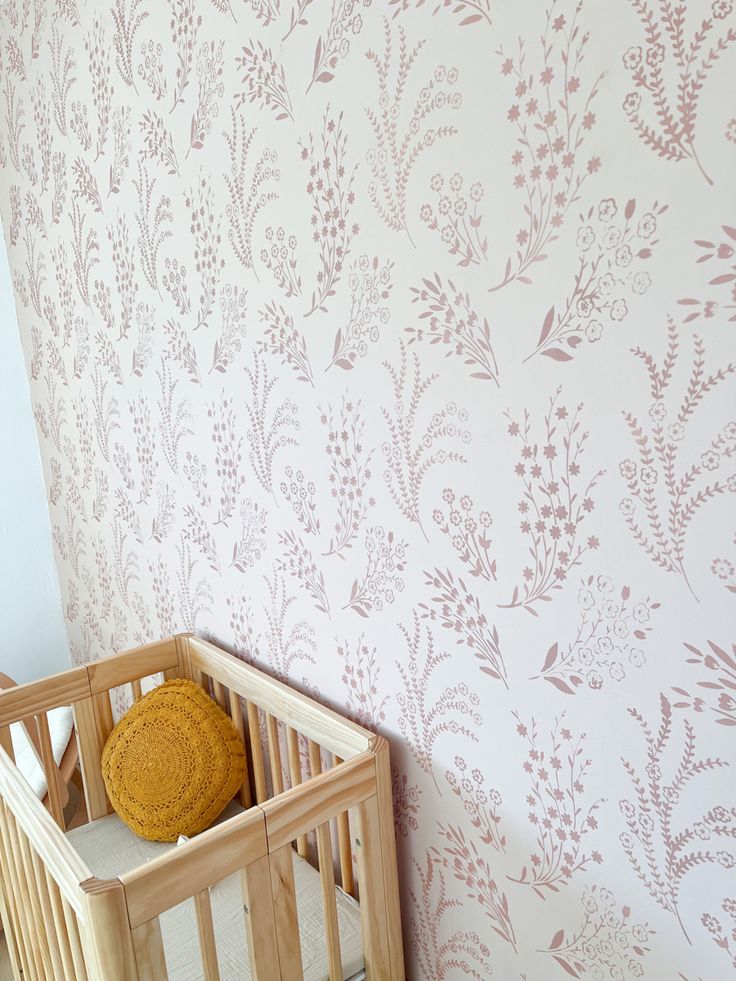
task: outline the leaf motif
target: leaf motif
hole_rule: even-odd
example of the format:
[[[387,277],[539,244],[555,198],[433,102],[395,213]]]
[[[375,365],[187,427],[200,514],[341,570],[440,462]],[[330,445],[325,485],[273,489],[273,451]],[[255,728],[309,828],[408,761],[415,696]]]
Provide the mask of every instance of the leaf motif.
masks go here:
[[[545,317],[539,339],[538,346],[542,345],[549,335],[554,319],[554,304],[549,309]]]
[[[559,348],[550,348],[541,352],[542,355],[559,362],[564,362],[573,360],[573,356]]]
[[[549,676],[544,679],[565,694],[573,695],[575,694],[574,690],[562,679],[554,676]]]
[[[579,978],[580,976],[570,964],[564,959],[556,955],[553,955],[554,960],[566,971],[566,973],[575,978]]]
[[[550,944],[549,949],[552,950],[557,949],[562,943],[564,939],[564,929],[561,929],[556,932]]]
[[[558,644],[556,641],[549,649],[546,656],[545,661],[542,668],[542,672],[547,671],[556,661],[558,653]]]
[[[334,73],[323,71],[316,77],[315,81],[319,82],[326,83],[330,81],[334,78]]]

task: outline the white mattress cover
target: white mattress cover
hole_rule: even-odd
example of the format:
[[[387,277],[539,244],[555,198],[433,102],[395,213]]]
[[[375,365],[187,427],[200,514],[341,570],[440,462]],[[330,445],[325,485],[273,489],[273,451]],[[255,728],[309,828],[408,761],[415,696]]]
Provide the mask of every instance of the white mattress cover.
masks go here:
[[[13,723],[10,728],[16,766],[27,781],[35,794],[43,800],[47,792],[47,781],[33,745],[29,739],[25,729],[21,723]],[[69,743],[73,727],[73,712],[71,707],[64,706],[50,710],[47,714],[53,755],[58,766]]]
[[[113,813],[67,833],[75,849],[97,878],[115,877],[142,865],[173,847],[187,847],[146,841],[136,835]],[[241,892],[240,876],[236,873],[212,887],[210,891],[221,981],[248,981],[251,976]],[[329,975],[319,872],[294,852],[293,857],[299,928],[305,981],[327,981]],[[200,981],[202,974],[198,937],[193,901],[188,900],[162,914],[160,918],[168,973],[171,981]],[[336,900],[344,979],[360,981],[364,967],[359,903],[336,886]],[[225,811],[222,820],[242,810],[233,802]]]

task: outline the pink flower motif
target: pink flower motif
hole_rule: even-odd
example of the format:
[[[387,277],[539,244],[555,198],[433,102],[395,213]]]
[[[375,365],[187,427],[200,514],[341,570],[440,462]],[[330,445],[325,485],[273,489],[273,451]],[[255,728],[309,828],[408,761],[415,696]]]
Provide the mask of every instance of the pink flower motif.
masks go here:
[[[655,402],[650,406],[649,413],[650,418],[655,421],[662,421],[666,415],[666,408],[663,401],[660,400]]]
[[[623,320],[628,312],[628,308],[626,302],[623,298],[618,298],[611,304],[610,313],[611,319],[617,322]]]
[[[623,63],[626,68],[632,71],[640,66],[642,59],[642,50],[640,46],[632,46],[623,54]]]
[[[627,94],[623,102],[623,108],[626,113],[630,115],[634,114],[639,110],[641,102],[641,98],[639,94],[635,92],[632,92]]]
[[[646,212],[639,221],[637,227],[637,232],[640,238],[648,239],[655,233],[657,226],[656,217],[650,212]]]
[[[601,200],[598,209],[598,216],[600,221],[605,222],[613,220],[618,211],[615,199],[609,197]]]
[[[647,486],[653,486],[657,481],[657,471],[652,467],[646,466],[641,468],[640,477],[643,484]]]
[[[591,320],[584,331],[589,342],[593,343],[599,340],[602,335],[603,328],[600,322],[596,320]]]
[[[658,43],[648,47],[646,54],[646,61],[649,66],[653,68],[660,64],[664,61],[665,53],[664,44]]]
[[[578,231],[576,239],[576,245],[583,251],[587,251],[595,241],[595,235],[591,226],[587,225],[581,227]]]
[[[717,469],[720,463],[720,455],[716,452],[712,450],[708,450],[701,455],[701,463],[704,469],[711,471]]]
[[[714,0],[711,7],[714,18],[719,19],[723,19],[731,13],[733,9],[733,5],[731,0]]]

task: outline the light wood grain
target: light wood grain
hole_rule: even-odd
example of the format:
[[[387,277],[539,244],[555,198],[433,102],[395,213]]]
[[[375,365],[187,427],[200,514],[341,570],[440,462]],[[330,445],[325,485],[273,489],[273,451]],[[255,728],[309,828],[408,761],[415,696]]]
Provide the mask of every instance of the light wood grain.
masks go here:
[[[249,774],[250,767],[249,762],[249,755],[245,727],[243,719],[241,699],[237,693],[229,691],[230,715],[242,742],[245,754],[245,776],[241,786],[239,796],[242,806],[247,809],[251,806],[252,802]]]
[[[265,856],[247,865],[241,875],[246,930],[250,960],[251,975],[252,981],[270,981],[282,975],[279,969],[279,956],[272,894],[269,856]]]
[[[259,809],[251,809],[205,831],[191,840],[136,869],[120,876],[125,889],[130,926],[135,927],[212,885],[266,854],[267,848],[264,818]]]
[[[88,914],[87,921],[96,965],[97,975],[100,979],[115,978],[135,980],[138,975],[129,925],[125,893],[121,882],[117,879],[105,880],[90,879],[81,884]]]
[[[327,942],[328,964],[330,981],[343,981],[342,964],[336,902],[335,882],[329,823],[318,825],[316,830],[319,870],[321,885],[323,909],[325,920],[325,938]]]
[[[358,871],[358,880],[361,898],[360,905],[365,966],[368,978],[372,981],[398,981],[399,975],[392,974],[389,945],[389,933],[384,885],[384,874],[381,850],[381,834],[378,799],[374,796],[356,806],[354,813],[355,840]]]
[[[376,793],[374,755],[368,752],[356,757],[291,789],[261,805],[266,821],[269,851],[273,851],[303,835],[336,816],[340,812],[357,804]]]
[[[256,797],[258,805],[267,799],[267,792],[263,751],[261,742],[259,709],[253,702],[247,702],[248,732]]]
[[[13,883],[9,858],[7,852],[9,841],[8,821],[4,805],[0,798],[0,883],[2,895],[2,920],[8,944],[9,955],[16,976],[22,971],[27,976],[29,971],[28,962],[22,940],[22,933],[20,929],[16,890]]]
[[[395,830],[393,810],[392,780],[388,740],[380,736],[375,736],[372,743],[372,750],[375,754],[380,836],[381,840],[381,859],[384,882],[384,897],[386,905],[389,946],[390,975],[392,979],[404,979],[404,960]]]
[[[31,845],[38,854],[68,900],[78,913],[82,913],[82,900],[78,884],[91,876],[89,869],[73,849],[62,832],[15,767],[4,754],[0,752],[0,794],[22,828]]]
[[[273,796],[281,794],[284,790],[278,719],[267,713],[266,720],[268,746]]]
[[[164,948],[159,918],[155,917],[132,930],[132,939],[139,981],[167,981],[168,973],[166,965]]]
[[[290,845],[286,845],[270,855],[270,870],[276,933],[278,945],[281,977],[296,981],[302,981],[303,973],[293,866],[293,851]]]
[[[108,691],[112,688],[142,679],[178,665],[177,645],[173,637],[166,640],[151,643],[126,652],[92,662],[86,666],[89,679],[89,690],[93,695]]]
[[[63,978],[63,967],[61,958],[60,939],[57,935],[45,869],[37,855],[33,851],[31,858],[35,880],[35,886],[40,908],[44,937],[50,960],[52,972],[51,978]]]
[[[75,970],[68,930],[65,918],[62,897],[57,884],[44,868],[44,873],[46,877],[53,919],[59,950],[59,954],[62,964],[62,973],[60,977],[66,979],[75,978]]]
[[[289,766],[290,779],[292,788],[297,787],[302,783],[301,758],[299,744],[299,735],[296,730],[291,727],[287,727],[287,747]],[[299,835],[297,838],[297,852],[302,858],[306,857],[308,849],[308,841],[306,835]]]
[[[208,889],[194,895],[194,902],[202,963],[204,981],[219,981],[220,977],[210,897]]]
[[[250,665],[198,638],[188,638],[192,663],[247,699],[253,701],[270,714],[344,758],[348,758],[366,750],[370,744],[370,735],[367,731]]]
[[[50,811],[54,819],[61,829],[64,830],[64,821],[62,797],[59,785],[60,775],[54,757],[47,714],[42,712],[37,715],[37,720],[43,769],[47,784],[47,791]]]
[[[355,896],[355,890],[349,820],[349,811],[345,810],[337,816],[338,849],[340,862],[341,878],[341,884],[344,891],[350,895]],[[339,758],[335,758],[335,765],[339,767],[344,762]]]
[[[45,712],[58,707],[69,705],[90,694],[86,667],[79,667],[41,680],[17,686],[0,692],[0,728],[41,712]]]
[[[89,820],[94,820],[107,815],[109,804],[101,771],[101,756],[104,745],[101,732],[98,726],[92,698],[88,697],[73,704],[74,717],[84,792]]]
[[[62,904],[65,922],[67,927],[67,935],[69,939],[75,973],[74,975],[75,981],[87,981],[87,969],[82,944],[79,920],[75,912],[62,895]]]

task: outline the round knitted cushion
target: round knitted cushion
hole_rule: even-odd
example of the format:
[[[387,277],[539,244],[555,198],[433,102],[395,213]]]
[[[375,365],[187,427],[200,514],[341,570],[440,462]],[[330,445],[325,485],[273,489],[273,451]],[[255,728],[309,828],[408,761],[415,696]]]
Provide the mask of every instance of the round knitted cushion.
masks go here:
[[[231,720],[200,686],[189,680],[174,679],[159,686],[137,701],[114,728],[104,747],[101,760],[103,778],[109,799],[116,812],[129,828],[145,839],[157,841],[176,841],[179,835],[191,836],[207,828],[220,814],[243,782],[246,768],[244,746]]]

